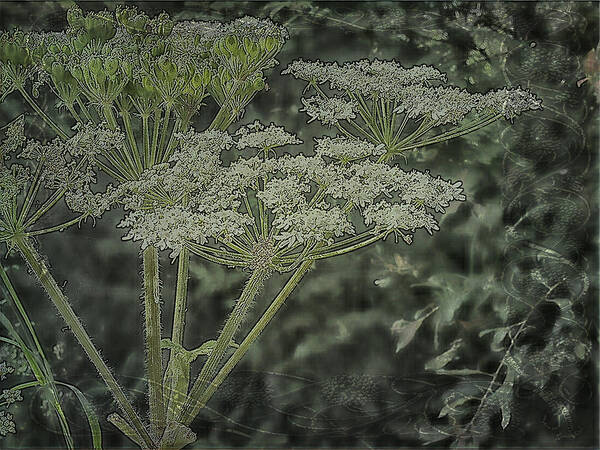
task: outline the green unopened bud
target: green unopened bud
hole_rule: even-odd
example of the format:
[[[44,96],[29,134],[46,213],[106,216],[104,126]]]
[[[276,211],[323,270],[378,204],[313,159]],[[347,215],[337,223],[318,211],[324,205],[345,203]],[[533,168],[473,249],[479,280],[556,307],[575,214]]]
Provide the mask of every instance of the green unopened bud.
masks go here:
[[[139,32],[146,32],[147,22],[148,24],[148,18],[143,16],[140,16],[130,23],[132,28],[136,31]]]
[[[158,34],[163,35],[161,36],[166,36],[170,35],[172,31],[174,26],[174,21],[170,20],[168,14],[163,12],[163,13],[159,14],[158,18],[160,22],[158,29]]]
[[[170,61],[166,61],[162,63],[158,63],[161,70],[164,74],[166,81],[170,82],[174,81],[177,76],[177,66],[173,63]]]
[[[229,52],[225,43],[225,40],[220,40],[215,43],[215,44],[213,48],[214,53],[219,56],[228,56]]]
[[[146,76],[142,78],[142,84],[145,90],[154,91],[154,85],[150,77]]]
[[[72,75],[76,80],[83,81],[84,78],[82,69],[79,67],[75,67],[71,69],[71,73]]]
[[[230,53],[236,55],[239,51],[239,42],[236,36],[234,35],[229,35],[225,40],[225,44]]]
[[[252,84],[252,89],[255,91],[260,91],[264,89],[265,87],[265,83],[263,79],[262,78],[258,78],[254,80]]]
[[[267,37],[265,42],[265,46],[268,52],[270,52],[274,50],[278,45],[278,42],[274,37],[270,36],[268,37]]]
[[[55,83],[56,84],[64,82],[66,78],[66,73],[65,69],[63,65],[59,63],[55,63],[52,65],[51,74],[52,78]]]
[[[13,35],[13,40],[16,44],[20,46],[24,44],[25,40],[25,34],[20,30],[16,30]]]
[[[77,36],[79,37],[73,41],[73,45],[75,49],[79,52],[81,52],[87,45],[90,41],[90,37],[86,34],[82,34],[84,35]]]
[[[113,77],[116,74],[119,67],[119,62],[115,59],[109,59],[104,62],[104,70],[109,77]]]
[[[191,79],[191,84],[194,88],[195,89],[200,89],[204,84],[203,80],[203,76],[199,73],[196,73]]]
[[[126,74],[128,78],[131,78],[132,76],[133,68],[132,64],[128,61],[123,61],[121,65],[125,74]]]
[[[153,57],[157,57],[163,55],[165,52],[165,46],[164,42],[159,42],[152,48],[151,52]]]
[[[203,79],[203,83],[204,85],[208,85],[210,82],[212,77],[212,73],[208,69],[204,69],[202,77]]]
[[[98,58],[93,58],[89,61],[88,66],[90,70],[96,77],[100,75],[103,71],[103,67],[102,60]]]
[[[245,38],[244,43],[244,47],[246,52],[249,56],[250,58],[255,59],[260,53],[260,47],[257,43],[253,41],[248,38]]]
[[[42,60],[42,68],[47,72],[51,72],[53,63],[55,62],[55,58],[51,55],[46,55]]]

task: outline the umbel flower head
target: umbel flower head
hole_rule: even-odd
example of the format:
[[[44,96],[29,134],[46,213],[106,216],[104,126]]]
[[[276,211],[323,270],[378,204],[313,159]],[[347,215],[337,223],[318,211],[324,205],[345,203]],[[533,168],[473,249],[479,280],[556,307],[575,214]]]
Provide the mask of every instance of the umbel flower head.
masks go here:
[[[302,99],[305,111],[312,119],[339,130],[338,136],[317,138],[312,150],[292,156],[284,147],[301,144],[295,135],[273,124],[252,123],[240,128],[232,136],[224,131],[178,133],[176,148],[168,161],[144,172],[140,180],[122,185],[126,215],[120,226],[130,229],[125,238],[173,251],[173,257],[184,247],[209,260],[231,266],[255,268],[258,261],[273,270],[288,271],[304,261],[339,255],[358,249],[393,234],[409,245],[420,228],[431,234],[439,229],[437,214],[442,214],[453,202],[465,200],[461,182],[449,181],[425,171],[406,170],[390,163],[395,155],[471,132],[503,117],[511,119],[526,111],[541,108],[541,103],[533,94],[519,88],[472,94],[463,89],[445,85],[447,76],[429,65],[406,69],[395,61],[363,60],[342,65],[298,60],[283,71],[303,80],[317,95]],[[223,158],[223,152],[256,148],[254,157],[242,152]],[[446,131],[428,138],[429,131],[441,125]],[[321,87],[328,83],[328,92]]]
[[[243,115],[245,106],[261,91],[268,89],[264,73],[278,63],[275,57],[288,37],[286,29],[266,19],[243,17],[227,23],[204,21],[184,21],[176,23],[164,12],[152,18],[130,6],[118,6],[115,12],[101,11],[85,13],[76,5],[67,12],[68,28],[62,32],[0,32],[0,101],[17,90],[30,104],[34,103],[28,91],[31,82],[33,97],[37,97],[39,89],[45,87],[58,97],[60,103],[80,125],[105,122],[110,130],[122,129],[128,136],[122,150],[100,157],[98,163],[103,170],[118,181],[137,179],[144,170],[156,164],[167,162],[174,147],[171,137],[175,132],[185,131],[208,98],[212,98],[222,110],[212,123],[215,128],[225,128]],[[63,140],[69,137],[51,123],[52,127]],[[141,137],[138,130],[152,137]]]
[[[431,234],[439,229],[435,213],[443,213],[452,202],[465,200],[460,182],[448,181],[417,170],[406,171],[379,161],[381,149],[357,138],[336,137],[318,139],[311,155],[292,155],[282,149],[301,142],[281,127],[255,122],[238,130],[233,136],[222,131],[189,132],[178,136],[179,143],[168,164],[161,164],[145,172],[140,180],[123,184],[121,188],[127,215],[120,225],[129,229],[125,239],[141,240],[143,246],[153,245],[163,249],[169,248],[176,254],[185,246],[206,259],[232,266],[254,267],[259,253],[261,260],[275,270],[288,270],[307,258],[317,259],[344,253],[359,248],[393,233],[410,243],[415,232],[421,228]],[[260,150],[255,156],[229,155],[230,164],[224,164],[221,154],[251,147]],[[265,247],[271,252],[265,259]]]
[[[3,128],[4,139],[0,141],[0,242],[10,242],[14,237],[35,236],[55,231],[61,231],[90,217],[100,217],[105,210],[111,207],[116,199],[110,195],[115,190],[111,187],[104,193],[92,193],[92,186],[96,183],[95,156],[101,151],[109,151],[123,144],[123,136],[119,133],[106,129],[103,125],[86,127],[80,130],[71,138],[65,141],[58,138],[45,142],[26,138],[24,116],[20,116]],[[38,227],[38,222],[63,199],[79,215],[67,221],[43,228]],[[80,199],[86,199],[85,207]]]
[[[304,91],[313,90],[317,95],[302,99],[303,109],[310,117],[310,121],[317,120],[329,127],[336,126],[342,134],[358,136],[372,143],[384,145],[387,159],[406,151],[433,144],[474,131],[501,118],[512,120],[526,111],[541,109],[541,101],[532,93],[519,87],[493,90],[483,94],[475,93],[447,84],[447,76],[433,67],[424,65],[405,68],[396,61],[362,60],[342,64],[305,61],[300,59],[291,63],[282,73],[291,75],[307,84]],[[430,131],[441,126],[445,130],[435,135]]]

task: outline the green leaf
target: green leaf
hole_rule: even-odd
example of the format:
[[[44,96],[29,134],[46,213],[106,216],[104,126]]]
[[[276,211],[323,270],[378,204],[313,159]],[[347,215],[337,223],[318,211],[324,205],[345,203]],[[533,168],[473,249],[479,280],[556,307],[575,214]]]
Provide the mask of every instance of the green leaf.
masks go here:
[[[56,384],[64,386],[70,389],[74,393],[82,407],[83,410],[86,415],[92,436],[93,448],[96,450],[102,450],[102,437],[101,430],[98,419],[92,406],[83,393],[76,387],[70,384],[58,381],[56,381]]]
[[[408,345],[413,339],[417,331],[420,327],[425,319],[435,312],[438,308],[437,307],[424,314],[423,310],[418,311],[415,315],[415,320],[411,321],[407,321],[403,319],[394,322],[391,328],[392,335],[397,336],[396,354],[397,353]]]
[[[141,448],[145,448],[146,446],[143,439],[135,429],[129,425],[130,424],[117,413],[111,413],[107,418],[107,420],[120,430],[124,434],[128,437]]]
[[[446,404],[439,413],[438,418],[444,417],[448,415],[456,415],[452,413],[458,412],[457,409],[462,405],[473,399],[473,398],[465,395],[461,395],[458,399],[453,399],[452,401],[448,401],[451,399],[446,399]]]
[[[193,442],[196,440],[196,434],[188,427],[180,423],[172,421],[168,423],[166,427],[160,442],[160,448],[176,449],[180,449]]]
[[[495,391],[494,396],[495,400],[500,406],[502,417],[501,425],[504,430],[509,425],[511,418],[511,412],[513,388],[514,382],[517,374],[512,370],[508,369],[504,382],[499,389]]]
[[[504,350],[502,343],[509,331],[509,327],[503,327],[501,328],[489,329],[481,331],[479,334],[479,337],[482,337],[493,332],[492,344],[491,345],[491,350],[496,352]]]
[[[188,350],[169,339],[166,338],[161,340],[161,348],[170,349],[171,353],[168,365],[164,375],[165,397],[165,402],[167,405],[167,418],[172,421],[179,415],[179,410],[185,403],[188,394],[190,374],[190,367],[197,357],[203,355],[210,355],[216,344],[216,340],[211,340],[207,341],[197,348],[193,350]],[[236,348],[240,346],[232,341],[229,346]]]
[[[459,349],[462,344],[462,339],[458,339],[453,342],[448,350],[427,362],[425,365],[425,369],[428,370],[437,371],[445,366],[457,357],[457,353]]]

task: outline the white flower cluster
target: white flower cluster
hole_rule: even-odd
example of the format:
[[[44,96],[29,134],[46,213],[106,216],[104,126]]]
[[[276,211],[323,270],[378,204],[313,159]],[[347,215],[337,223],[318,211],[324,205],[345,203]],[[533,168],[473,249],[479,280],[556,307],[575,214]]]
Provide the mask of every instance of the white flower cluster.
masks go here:
[[[8,166],[0,161],[0,219],[6,223],[12,223],[9,206],[19,201],[20,196],[33,188],[37,194],[40,186],[60,196],[64,195],[65,202],[70,209],[87,217],[99,217],[119,200],[120,194],[117,189],[109,185],[104,192],[93,192],[92,187],[96,182],[95,166],[98,158],[106,154],[117,151],[122,147],[124,139],[121,133],[109,130],[102,124],[98,126],[88,125],[76,127],[77,133],[65,142],[57,138],[51,141],[44,143],[32,139],[26,140],[23,130],[23,120],[20,118],[5,128],[5,138],[0,147],[4,160],[12,159],[18,161]],[[39,200],[30,199],[35,204],[40,204]]]
[[[5,128],[4,135],[4,139],[0,145],[0,165],[2,164],[2,160],[10,158],[10,155],[18,151],[26,141],[24,130],[25,121],[24,120],[24,115],[21,115],[8,124]]]
[[[355,230],[346,213],[338,206],[329,208],[324,202],[321,207],[305,207],[291,213],[284,215],[277,216],[273,223],[274,228],[278,230],[275,239],[281,243],[285,247],[294,247],[300,244],[304,244],[312,241],[326,243],[330,245],[334,243],[334,238],[343,236],[345,234],[354,234]]]
[[[238,155],[228,166],[223,163],[220,153],[234,146],[240,148],[253,147],[264,148],[289,143],[296,138],[279,127],[263,125],[255,122],[232,136],[220,131],[190,132],[179,136],[179,146],[168,164],[160,164],[146,171],[139,181],[125,183],[119,188],[127,214],[120,226],[130,229],[124,238],[141,241],[142,246],[154,245],[161,249],[170,248],[175,256],[186,243],[196,243],[220,251],[218,245],[231,243],[235,237],[258,242],[268,238],[276,243],[276,248],[290,251],[301,246],[320,244],[331,245],[344,236],[357,235],[359,228],[374,234],[400,233],[408,243],[416,230],[422,228],[431,233],[439,228],[431,210],[440,213],[453,201],[465,200],[460,182],[455,183],[431,176],[428,172],[408,171],[375,161],[382,152],[379,147],[367,142],[341,137],[324,137],[316,140],[314,156],[296,155],[258,155],[247,158]],[[357,207],[365,219],[359,224],[355,223],[351,211]],[[287,139],[265,139],[266,131],[278,130],[276,135]]]
[[[0,401],[4,402],[6,406],[8,406],[14,403],[19,402],[23,400],[23,398],[21,394],[21,390],[17,389],[4,389],[1,394],[0,397]]]
[[[541,109],[541,101],[532,92],[519,88],[494,90],[484,94],[472,93],[454,86],[445,86],[446,75],[434,68],[426,65],[404,68],[397,61],[364,60],[342,64],[305,61],[301,59],[291,63],[282,73],[291,75],[314,86],[328,82],[330,90],[341,92],[349,98],[332,97],[341,114],[336,118],[336,110],[333,103],[314,97],[308,100],[302,99],[304,110],[313,119],[317,119],[328,125],[336,124],[340,120],[354,118],[348,114],[357,106],[350,107],[355,95],[376,99],[382,99],[395,102],[394,113],[406,113],[409,118],[430,117],[436,126],[450,123],[458,124],[472,111],[482,112],[486,111],[501,114],[509,120],[527,110]],[[432,82],[443,83],[433,87]]]
[[[356,138],[338,137],[333,138],[325,137],[316,139],[315,153],[321,157],[329,157],[344,163],[367,158],[374,156],[379,156],[385,154],[385,149],[383,144],[378,145]]]
[[[383,61],[376,59],[372,61],[365,59],[358,61],[346,63],[341,66],[337,63],[323,63],[319,61],[312,62],[299,59],[291,63],[282,73],[291,75],[306,82],[318,84],[329,83],[329,87],[334,90],[356,92],[368,97],[396,98],[399,87],[410,85],[423,85],[433,81],[446,82],[446,75],[431,66],[424,65],[405,68],[394,60],[388,61]]]
[[[423,208],[418,207],[412,204],[393,204],[383,201],[376,204],[371,205],[364,210],[365,223],[368,225],[374,224],[377,231],[386,231],[388,230],[401,233],[401,230],[414,232],[417,229],[422,228],[426,229],[428,233],[432,234],[434,230],[439,230],[439,227],[434,217]],[[402,233],[403,237],[408,244],[412,241],[412,237],[407,237]]]
[[[65,192],[65,201],[68,207],[73,211],[92,218],[99,218],[107,211],[116,205],[119,201],[121,197],[120,191],[111,185],[108,185],[105,191],[96,193],[92,192],[88,184],[81,189]]]
[[[105,122],[95,125],[88,122],[84,124],[78,123],[72,128],[77,132],[74,136],[67,141],[66,146],[67,151],[74,157],[86,157],[92,162],[102,155],[110,154],[118,151],[123,147],[125,140],[125,136],[122,132],[108,128]]]
[[[481,109],[488,109],[502,114],[507,119],[511,120],[522,113],[529,110],[537,110],[542,108],[542,101],[529,91],[521,89],[519,86],[511,89],[505,88],[489,91],[481,100],[479,107]]]
[[[272,122],[268,127],[257,121],[250,124],[239,128],[235,135],[239,136],[235,146],[240,150],[247,148],[255,148],[261,150],[269,150],[287,145],[301,144],[302,142],[293,134],[286,132],[283,127],[275,126]]]
[[[14,372],[15,369],[7,364],[6,361],[2,361],[1,363],[0,361],[0,381],[4,381],[6,378],[6,376]]]
[[[10,433],[16,433],[16,428],[15,424],[13,420],[13,415],[5,411],[0,411],[0,436],[6,436]]]
[[[222,176],[223,167],[219,158],[221,151],[231,148],[234,142],[228,133],[214,130],[197,133],[193,131],[178,135],[179,146],[172,156],[169,164],[159,164],[144,172],[140,180],[123,183],[118,188],[125,209],[128,213],[118,226],[130,229],[124,238],[142,241],[142,247],[153,245],[163,249],[170,248],[176,256],[186,242],[192,241],[204,244],[210,239],[225,241],[244,232],[244,226],[251,224],[253,220],[248,216],[234,210],[241,205],[239,199],[240,193],[232,189],[231,182]]]
[[[301,98],[304,108],[299,111],[306,112],[311,118],[308,123],[317,120],[323,124],[330,127],[337,124],[341,120],[347,120],[356,118],[355,110],[356,102],[348,101],[340,97],[336,97],[324,98],[320,96],[313,96],[309,98]]]

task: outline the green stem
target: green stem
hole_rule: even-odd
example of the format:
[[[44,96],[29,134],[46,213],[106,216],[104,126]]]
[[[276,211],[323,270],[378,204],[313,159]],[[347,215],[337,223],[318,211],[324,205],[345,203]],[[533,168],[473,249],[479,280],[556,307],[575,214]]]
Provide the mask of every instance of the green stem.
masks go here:
[[[188,283],[189,273],[190,253],[187,248],[183,248],[178,258],[178,265],[176,291],[173,319],[173,324],[171,341],[177,345],[183,346],[187,297],[188,293]],[[167,405],[167,421],[174,419],[177,413],[177,406],[183,404],[189,385],[189,366],[187,369],[187,373],[183,374],[176,370],[178,361],[176,361],[177,355],[170,351],[168,367],[165,373],[165,380],[164,389],[169,388],[169,392],[162,392],[165,397],[165,405]],[[182,384],[186,386],[183,393],[176,389],[171,389],[171,386],[178,386]],[[177,378],[170,381],[167,387],[167,380],[169,374]]]
[[[173,325],[172,338],[172,342],[183,346],[183,337],[185,322],[186,302],[188,290],[189,267],[190,259],[190,254],[188,248],[183,248],[178,258],[177,284],[176,288],[175,307]]]
[[[310,257],[313,259],[323,259],[331,257],[337,256],[351,252],[359,249],[369,245],[383,238],[388,232],[384,232],[374,236],[362,242],[355,244],[351,246],[325,253],[318,253]]]
[[[68,221],[57,225],[52,227],[47,228],[33,231],[25,233],[25,235],[30,237],[39,235],[46,234],[57,231],[63,231],[67,228],[79,223],[86,218],[86,215],[84,214]]]
[[[28,219],[23,228],[27,228],[32,225],[38,220],[56,204],[63,196],[66,192],[66,189],[63,188],[54,192],[50,198],[34,213],[30,219]]]
[[[66,104],[67,108],[72,116],[78,123],[82,124],[83,122],[81,118],[74,108],[74,105],[72,104]]]
[[[188,426],[203,406],[199,401],[205,390],[209,388],[211,380],[217,372],[220,363],[241,323],[244,319],[248,311],[251,304],[257,295],[268,275],[268,269],[256,269],[252,274],[247,283],[240,297],[237,301],[234,308],[218,338],[214,348],[204,365],[200,373],[196,379],[190,392],[188,399],[182,409],[178,422]]]
[[[68,140],[69,136],[48,116],[37,104],[29,95],[23,87],[18,89],[23,97],[27,102],[36,112],[55,132],[62,140]]]
[[[45,360],[45,355],[35,332],[33,324],[28,317],[24,308],[14,288],[10,279],[3,266],[0,263],[0,276],[12,300],[28,330],[34,342],[36,349],[42,358]]]
[[[148,383],[150,414],[150,420],[153,433],[156,438],[160,438],[165,424],[165,416],[162,393],[162,358],[160,342],[160,315],[159,270],[158,250],[154,247],[150,246],[143,251],[144,302],[145,306],[146,368]]]
[[[285,302],[294,289],[309,270],[314,261],[309,260],[302,263],[296,270],[285,285],[242,342],[218,373],[214,379],[208,386],[198,401],[196,409],[198,411],[208,403],[214,393],[234,368],[247,352],[252,344],[256,341],[266,327]],[[191,423],[197,412],[188,419]]]
[[[50,273],[43,260],[32,245],[27,237],[16,237],[12,240],[18,248],[24,259],[29,265],[63,318],[105,382],[120,407],[137,432],[142,436],[145,444],[149,448],[155,448],[155,444],[120,386],[91,340],[69,303],[67,299]]]
[[[36,169],[33,179],[30,183],[29,189],[28,189],[25,200],[22,207],[18,222],[23,224],[26,219],[31,207],[38,192],[41,184],[41,176],[43,165],[42,163],[39,163]]]
[[[142,115],[143,149],[144,153],[143,158],[144,164],[144,168],[150,167],[150,136],[148,118],[149,120],[148,114]]]
[[[157,155],[160,153],[158,148],[159,144],[159,137],[161,121],[161,109],[157,107],[154,113],[153,126],[152,142],[150,154],[150,160],[149,167],[153,166],[157,160]]]
[[[102,104],[102,109],[104,116],[106,119],[109,126],[112,130],[117,130],[118,126],[117,122],[112,110],[112,105],[110,104]]]
[[[490,124],[499,119],[503,115],[496,115],[481,121],[477,121],[472,125],[471,125],[466,128],[460,127],[432,137],[420,142],[405,146],[400,147],[401,151],[412,149],[437,143],[452,139],[467,134],[471,133]]]
[[[133,131],[130,113],[123,109],[120,112],[122,117],[131,152],[133,156],[137,170],[140,175],[143,170],[143,166],[135,137]]]
[[[169,131],[169,125],[171,113],[171,104],[167,103],[162,126],[160,141],[158,148],[158,161],[162,160],[164,152],[166,151],[165,146],[167,142],[167,138]]]
[[[95,124],[96,123],[92,117],[89,111],[85,105],[81,100],[79,97],[76,100],[76,101],[84,115],[89,121],[90,122]]]

